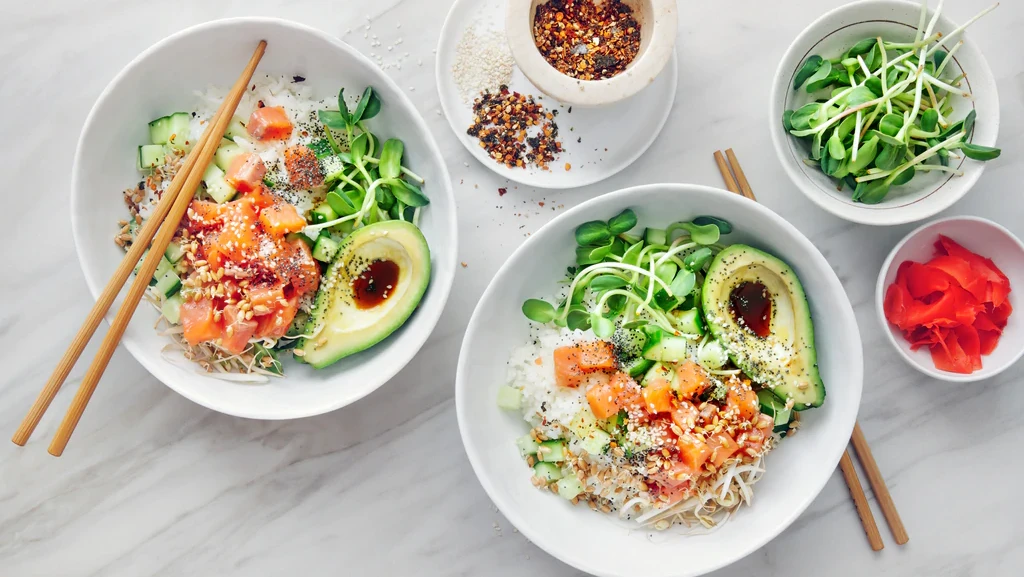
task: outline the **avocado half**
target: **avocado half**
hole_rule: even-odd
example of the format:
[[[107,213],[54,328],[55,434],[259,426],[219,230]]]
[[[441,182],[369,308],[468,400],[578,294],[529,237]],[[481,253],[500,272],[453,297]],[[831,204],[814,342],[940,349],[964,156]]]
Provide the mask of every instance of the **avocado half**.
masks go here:
[[[793,399],[797,410],[821,406],[825,397],[825,388],[818,371],[813,325],[806,296],[798,277],[788,265],[774,256],[746,245],[735,244],[723,249],[711,263],[702,288],[702,306],[711,332],[727,351],[734,364],[755,381],[771,389],[782,400]],[[731,307],[732,292],[746,283],[761,283],[771,302],[771,313],[766,336],[759,336],[750,328],[737,321]]]
[[[356,230],[344,239],[335,259],[330,264],[316,296],[315,305],[303,332],[314,337],[301,339],[296,349],[303,352],[296,357],[316,368],[323,368],[343,358],[375,345],[403,325],[418,305],[429,283],[431,268],[429,247],[420,229],[406,221],[392,220],[372,224]],[[359,286],[359,278],[365,283],[367,273],[374,263],[394,263],[386,267],[391,273],[389,286],[378,286],[380,300],[367,307],[354,286]]]

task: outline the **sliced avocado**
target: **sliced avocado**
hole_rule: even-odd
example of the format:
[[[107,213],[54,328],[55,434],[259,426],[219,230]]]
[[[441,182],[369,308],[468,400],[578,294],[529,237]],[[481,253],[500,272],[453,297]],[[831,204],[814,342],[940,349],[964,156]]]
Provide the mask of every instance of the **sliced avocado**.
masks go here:
[[[796,411],[821,406],[825,397],[825,388],[818,371],[814,337],[814,329],[806,296],[798,277],[788,265],[776,257],[749,246],[736,244],[723,249],[711,264],[702,288],[702,303],[711,333],[725,348],[734,364],[755,381],[769,388],[782,400],[793,398]]]
[[[301,340],[297,346],[298,358],[317,368],[325,367],[345,357],[375,345],[403,325],[418,305],[429,283],[431,269],[429,248],[420,230],[409,222],[393,220],[373,224],[356,230],[343,240],[336,256],[325,274],[303,333],[316,336]]]

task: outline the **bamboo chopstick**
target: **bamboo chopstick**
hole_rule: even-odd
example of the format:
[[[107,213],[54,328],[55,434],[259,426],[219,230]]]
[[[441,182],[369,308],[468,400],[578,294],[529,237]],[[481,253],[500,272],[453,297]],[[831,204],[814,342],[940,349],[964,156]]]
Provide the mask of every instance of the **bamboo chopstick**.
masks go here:
[[[896,541],[900,545],[907,543],[909,539],[877,464],[858,424],[855,422],[851,441]],[[840,467],[849,488],[869,542],[874,551],[881,550],[884,546],[876,523],[868,505],[865,493],[854,468],[847,449],[840,460]],[[713,154],[728,190],[752,200],[757,201],[733,150],[729,148],[725,153],[728,163],[719,150]]]
[[[62,454],[98,383],[160,260],[175,232],[238,104],[266,48],[266,41],[260,41],[253,55],[206,130],[175,177],[151,216],[140,230],[136,240],[98,300],[67,351],[12,439],[16,444],[24,445],[47,409],[106,312],[146,248],[152,248],[144,259],[134,280],[76,394],[48,450],[54,457]]]
[[[843,454],[840,460],[840,469],[847,484],[857,512],[860,518],[872,551],[880,551],[885,547],[862,486],[858,477],[848,450],[844,450]]]
[[[868,444],[858,423],[855,423],[851,441],[867,476],[870,485],[893,535],[898,545],[907,544],[909,538],[901,519]]]

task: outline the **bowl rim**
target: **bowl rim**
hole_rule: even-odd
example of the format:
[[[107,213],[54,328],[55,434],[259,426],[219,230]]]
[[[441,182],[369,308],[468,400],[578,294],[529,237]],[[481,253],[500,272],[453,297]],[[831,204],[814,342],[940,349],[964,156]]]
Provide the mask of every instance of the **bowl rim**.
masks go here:
[[[812,40],[811,30],[832,20],[838,19],[847,12],[871,7],[880,8],[888,6],[920,10],[920,4],[906,0],[858,0],[830,10],[814,20],[799,33],[783,54],[776,69],[768,102],[769,110],[768,118],[769,130],[777,157],[785,172],[800,191],[817,206],[838,217],[851,222],[876,226],[887,226],[917,222],[931,217],[945,210],[963,198],[975,185],[986,168],[986,162],[976,163],[955,181],[959,186],[959,192],[921,204],[938,189],[921,198],[904,205],[891,207],[863,206],[837,201],[809,184],[807,176],[794,168],[793,161],[786,153],[789,143],[789,135],[783,130],[779,121],[785,101],[776,102],[777,95],[790,93],[787,62],[795,58],[802,48]],[[991,123],[994,141],[998,139],[1000,115],[998,91],[994,76],[982,51],[966,40],[963,50],[971,51],[978,60],[972,77],[991,79],[993,104],[990,110],[986,110],[987,120]],[[873,19],[854,22],[846,26],[872,21]],[[926,208],[917,210],[909,208],[916,205]],[[943,19],[956,23],[944,13]],[[968,34],[966,30],[960,34],[964,40]],[[951,175],[939,188],[952,180]],[[913,27],[917,25],[891,21]],[[934,14],[933,10],[929,7],[929,14]]]
[[[541,539],[517,509],[504,499],[503,495],[483,472],[487,471],[477,456],[479,451],[467,428],[468,417],[463,399],[468,386],[465,381],[469,363],[468,349],[473,343],[472,337],[485,322],[480,307],[498,289],[495,281],[517,266],[527,248],[538,242],[542,230],[561,227],[574,221],[579,214],[594,204],[606,203],[614,204],[633,195],[666,188],[677,193],[694,191],[727,195],[742,203],[749,202],[752,210],[791,233],[799,244],[815,258],[817,266],[824,266],[829,283],[840,297],[840,315],[853,332],[852,338],[859,346],[848,352],[856,357],[852,363],[854,374],[851,379],[855,386],[856,407],[847,423],[839,422],[838,426],[843,442],[836,445],[833,453],[817,461],[829,464],[826,474],[821,475],[788,517],[784,518],[773,531],[760,534],[745,542],[740,554],[730,559],[719,561],[704,570],[703,574],[718,570],[739,561],[762,547],[792,525],[819,495],[831,477],[845,451],[856,420],[863,391],[863,350],[859,326],[850,300],[834,270],[814,244],[792,224],[764,205],[715,187],[685,183],[654,183],[623,188],[587,200],[555,217],[515,249],[494,275],[475,306],[463,338],[458,360],[455,386],[456,414],[463,446],[475,475],[488,496],[506,518],[528,539],[550,555],[573,567],[601,577],[622,577],[601,567],[592,565],[584,558],[577,558]],[[691,577],[698,574],[684,572],[676,574],[682,577]]]
[[[909,355],[897,339],[885,316],[884,303],[886,288],[885,281],[897,255],[908,242],[924,233],[930,228],[950,222],[972,222],[998,231],[1015,243],[1024,255],[1024,242],[1005,227],[991,220],[979,216],[963,215],[936,219],[923,224],[910,232],[895,245],[882,264],[876,283],[875,292],[875,305],[876,317],[888,340],[907,364],[929,377],[948,382],[963,383],[975,382],[995,377],[1011,367],[1024,355],[1024,345],[1003,365],[987,373],[976,371],[967,375],[939,370],[935,367],[922,364]]]
[[[547,62],[535,45],[530,18],[525,18],[533,8],[534,0],[507,0],[505,19],[505,33],[511,53],[517,65],[530,82],[542,92],[562,103],[580,106],[604,106],[627,99],[649,86],[662,71],[675,51],[678,29],[676,0],[641,0],[642,4],[650,1],[652,15],[651,22],[651,39],[646,48],[640,52],[626,70],[610,78],[590,81],[579,80],[561,73]],[[542,0],[537,4],[549,1]]]
[[[319,38],[377,73],[380,83],[385,84],[397,94],[401,105],[409,110],[413,122],[425,137],[425,143],[439,165],[441,192],[450,202],[452,217],[446,233],[451,240],[453,249],[447,257],[437,254],[435,258],[447,260],[446,267],[432,267],[434,271],[447,268],[448,274],[434,280],[429,288],[440,292],[439,305],[436,314],[418,317],[423,328],[414,347],[408,347],[375,373],[381,376],[376,384],[342,400],[324,403],[313,410],[268,411],[242,410],[209,402],[181,386],[160,364],[166,361],[152,361],[142,345],[130,340],[121,340],[122,344],[149,373],[181,396],[208,409],[236,417],[267,420],[284,420],[310,417],[334,411],[354,403],[380,388],[389,381],[417,355],[436,327],[446,306],[454,280],[458,249],[458,227],[457,208],[446,163],[434,136],[420,113],[396,81],[382,71],[367,57],[345,42],[314,27],[284,18],[245,16],[217,19],[190,26],[164,37],[141,52],[125,65],[109,82],[97,97],[88,114],[79,134],[72,166],[69,208],[73,241],[79,266],[94,302],[102,291],[85,267],[86,261],[79,222],[80,202],[81,157],[86,136],[92,131],[98,108],[121,84],[128,75],[151,56],[185,37],[210,30],[248,24],[282,27]],[[109,325],[114,309],[103,318]]]

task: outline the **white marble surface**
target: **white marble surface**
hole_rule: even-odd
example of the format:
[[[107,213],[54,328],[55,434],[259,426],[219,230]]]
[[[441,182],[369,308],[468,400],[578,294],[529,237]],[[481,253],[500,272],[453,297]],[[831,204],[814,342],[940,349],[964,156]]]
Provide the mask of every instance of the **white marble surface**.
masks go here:
[[[734,147],[761,201],[787,218],[815,242],[835,267],[857,311],[868,362],[860,419],[910,534],[910,544],[897,548],[883,525],[886,550],[869,551],[843,481],[837,473],[808,511],[792,527],[761,550],[717,575],[1020,575],[1024,557],[1024,502],[1017,495],[1022,465],[1015,458],[1024,429],[1024,364],[991,381],[961,387],[930,381],[905,365],[884,340],[873,311],[872,288],[883,257],[910,226],[874,229],[842,222],[812,206],[789,184],[769,146],[766,98],[776,62],[797,32],[838,0],[685,2],[680,9],[680,93],[665,131],[646,155],[619,176],[588,188],[556,193],[513,187],[500,199],[496,189],[507,184],[470,160],[438,112],[431,53],[448,8],[449,0],[141,2],[123,0],[0,2],[0,104],[6,115],[0,133],[4,207],[0,214],[5,270],[0,283],[0,347],[7,368],[0,380],[0,432],[11,434],[92,302],[76,263],[66,212],[70,166],[79,130],[95,98],[116,72],[142,49],[174,31],[208,19],[245,14],[288,17],[340,35],[365,53],[373,52],[360,26],[373,16],[372,31],[386,43],[402,38],[413,62],[387,72],[410,91],[448,157],[461,213],[462,262],[445,315],[428,345],[395,380],[355,406],[316,418],[288,423],[239,420],[208,411],[179,397],[151,377],[122,349],[115,356],[65,456],[56,460],[44,450],[72,394],[67,386],[26,449],[0,441],[0,576],[279,575],[577,575],[526,541],[497,513],[477,482],[461,449],[452,399],[457,350],[473,305],[497,267],[524,238],[566,206],[626,185],[664,181],[720,184],[711,154],[717,148]],[[1024,4],[1006,1],[969,34],[986,54],[1000,86],[1003,157],[990,166],[974,191],[949,212],[991,217],[1024,236],[1020,175],[1024,167],[1024,65],[1019,47],[1024,27]],[[962,22],[989,0],[949,0],[946,11]],[[85,367],[79,366],[68,383],[76,386]]]

